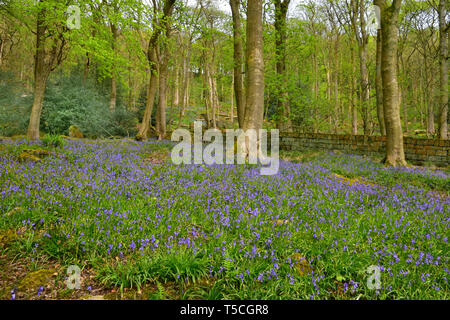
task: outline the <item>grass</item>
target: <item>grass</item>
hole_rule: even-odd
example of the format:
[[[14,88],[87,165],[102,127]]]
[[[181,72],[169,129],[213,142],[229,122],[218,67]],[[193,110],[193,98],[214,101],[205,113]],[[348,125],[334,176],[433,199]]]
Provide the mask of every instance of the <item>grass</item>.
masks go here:
[[[261,177],[257,166],[173,165],[167,159],[172,143],[152,141],[140,143],[125,139],[116,141],[71,140],[51,147],[51,153],[38,161],[19,161],[18,157],[25,149],[48,149],[40,143],[31,146],[24,140],[3,143],[0,153],[0,234],[16,235],[5,238],[2,255],[9,261],[3,266],[5,287],[14,287],[26,274],[19,274],[16,280],[6,277],[7,269],[19,262],[33,265],[32,270],[58,265],[54,288],[64,297],[77,298],[81,293],[66,292],[63,277],[68,266],[76,263],[82,270],[82,294],[102,294],[108,297],[155,299],[449,299],[448,273],[449,176],[447,172],[416,168],[391,169],[365,157],[328,153],[284,154],[292,161],[282,161],[278,175]],[[381,288],[373,291],[367,287],[367,270],[372,264],[381,268]],[[53,288],[43,290],[39,298],[53,297],[46,292]],[[11,298],[8,289],[1,297]],[[26,294],[24,298],[37,298]]]

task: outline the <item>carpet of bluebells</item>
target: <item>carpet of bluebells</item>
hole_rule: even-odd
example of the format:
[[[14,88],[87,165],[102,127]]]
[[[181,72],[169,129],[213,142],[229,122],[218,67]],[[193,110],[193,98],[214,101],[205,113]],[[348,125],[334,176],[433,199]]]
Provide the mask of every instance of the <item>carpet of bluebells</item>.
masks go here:
[[[314,160],[300,163],[281,161],[279,174],[272,176],[261,176],[257,165],[174,165],[169,161],[157,163],[145,160],[153,151],[169,151],[170,142],[139,142],[121,141],[68,141],[43,160],[19,162],[13,150],[25,147],[26,141],[3,142],[0,148],[0,229],[24,229],[33,236],[32,255],[42,254],[57,259],[65,264],[80,263],[89,264],[97,273],[98,279],[109,286],[138,287],[148,282],[171,283],[201,283],[208,278],[210,285],[200,297],[220,299],[450,299],[448,280],[450,275],[449,246],[450,199],[448,195],[450,176],[447,172],[422,169],[389,169],[364,157],[347,155],[325,154]],[[372,275],[366,271],[371,266],[379,266],[381,288],[369,289],[367,282]]]

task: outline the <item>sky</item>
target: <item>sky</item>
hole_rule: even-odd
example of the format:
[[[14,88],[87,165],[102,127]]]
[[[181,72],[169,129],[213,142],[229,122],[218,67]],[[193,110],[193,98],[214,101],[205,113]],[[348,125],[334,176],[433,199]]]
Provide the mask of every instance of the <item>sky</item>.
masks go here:
[[[217,7],[231,15],[231,10],[229,2],[229,0],[212,0],[212,2],[217,4]],[[294,11],[298,4],[302,2],[302,0],[291,0],[289,7],[289,11],[288,15],[290,16]],[[189,0],[189,4],[192,5],[196,5],[194,4],[198,1],[194,0]]]

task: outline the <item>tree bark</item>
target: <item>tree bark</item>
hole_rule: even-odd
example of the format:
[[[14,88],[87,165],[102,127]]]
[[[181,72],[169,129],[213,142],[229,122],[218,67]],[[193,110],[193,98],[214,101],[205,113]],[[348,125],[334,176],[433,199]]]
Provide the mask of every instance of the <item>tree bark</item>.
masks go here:
[[[381,136],[386,136],[386,131],[385,124],[383,106],[383,95],[382,76],[381,69],[382,47],[382,34],[381,29],[377,29],[377,34],[376,59],[376,96],[377,114],[380,131]]]
[[[159,76],[159,98],[157,110],[156,121],[156,125],[158,137],[158,140],[162,140],[166,133],[166,110],[167,102],[166,98],[167,88],[168,63],[169,59],[168,55],[169,55],[168,49],[164,47],[163,52],[163,61],[161,62]]]
[[[447,67],[448,49],[448,29],[446,19],[447,12],[446,7],[446,0],[440,0],[438,9],[439,13],[439,32],[440,36],[439,45],[440,86],[439,102],[440,106],[439,119],[438,123],[439,127],[439,138],[444,140],[448,139],[448,71]]]
[[[39,75],[35,77],[34,90],[34,95],[32,109],[28,128],[27,133],[27,137],[31,140],[35,140],[39,139],[40,135],[40,130],[39,132],[40,124],[40,119],[43,106],[44,95],[46,87],[47,77],[44,75]]]
[[[118,36],[118,31],[117,26],[113,23],[111,23],[110,27],[112,35],[112,43],[113,61],[113,65],[111,79],[110,106],[109,104],[110,113],[114,113],[116,108],[116,101],[117,93],[116,78],[115,69],[116,51],[115,53],[116,48],[116,44]],[[114,9],[115,13],[117,13],[118,9],[116,6]]]
[[[143,140],[147,139],[149,131],[151,124],[151,117],[153,110],[154,102],[158,85],[158,80],[159,80],[156,68],[157,65],[153,65],[150,69],[149,75],[150,77],[147,88],[147,92],[145,108],[143,119],[139,127],[138,133],[136,137],[137,140]],[[150,54],[149,63],[151,60],[155,64],[157,60],[156,55],[156,50],[154,47]]]
[[[239,11],[240,0],[230,0],[230,4],[232,12],[233,26],[233,34],[234,56],[234,87],[239,127],[242,128],[244,127],[244,122],[246,107],[246,101],[244,93],[243,65],[242,61],[243,59],[243,48],[241,30],[240,14]]]
[[[286,25],[287,13],[290,1],[291,0],[275,0],[275,21],[274,23],[276,35],[275,45],[276,65],[276,73],[277,73],[280,90],[276,98],[278,118],[277,124],[279,130],[287,132],[292,131],[292,126],[290,118],[290,113],[287,86],[286,63]]]
[[[181,95],[181,102],[179,116],[178,125],[180,126],[181,125],[182,117],[184,116],[186,108],[188,104],[189,86],[190,76],[189,72],[189,68],[191,53],[191,40],[189,37],[188,42],[188,43],[186,47],[186,51],[184,55],[183,62],[183,75]]]
[[[356,74],[355,50],[353,45],[352,44],[351,49],[352,69],[351,90],[351,108],[352,128],[352,132],[353,136],[358,134],[357,122],[357,118],[356,97],[356,79],[355,72]]]
[[[401,124],[399,100],[399,88],[397,76],[398,24],[398,17],[402,0],[394,0],[390,6],[387,6],[386,0],[375,0],[374,4],[380,6],[381,16],[382,44],[382,66],[383,100],[383,104],[386,128],[386,134],[387,138],[386,145],[386,155],[385,164],[391,166],[402,166],[406,165],[404,151],[402,125]]]
[[[262,8],[262,0],[248,1],[247,16],[247,55],[246,59],[248,71],[247,84],[246,107],[243,130],[254,129],[258,130],[262,128],[264,111],[264,71],[263,48]]]
[[[368,135],[370,130],[369,125],[369,99],[370,95],[369,80],[369,75],[367,66],[368,34],[366,29],[367,25],[365,17],[365,0],[351,0],[352,16],[352,24],[354,32],[358,45],[358,50],[360,66],[360,74],[361,106],[364,135]]]
[[[158,84],[158,78],[157,67],[159,62],[157,58],[156,50],[159,43],[159,39],[162,27],[167,30],[169,26],[169,17],[171,16],[174,6],[175,0],[165,0],[163,10],[162,16],[159,23],[154,20],[155,29],[149,41],[147,52],[147,56],[149,64],[150,74],[149,85],[147,93],[146,105],[142,122],[139,127],[139,131],[135,138],[138,140],[143,140],[147,139],[151,121],[151,115],[153,108],[154,100]]]
[[[35,140],[39,139],[40,116],[42,112],[44,97],[47,81],[51,71],[64,60],[63,52],[66,42],[62,33],[55,34],[48,49],[46,46],[46,40],[48,37],[48,29],[46,25],[47,8],[44,6],[38,8],[36,23],[36,41],[34,61],[34,95],[33,102],[27,133],[27,137],[31,140]],[[41,1],[38,5],[39,5],[46,1]]]

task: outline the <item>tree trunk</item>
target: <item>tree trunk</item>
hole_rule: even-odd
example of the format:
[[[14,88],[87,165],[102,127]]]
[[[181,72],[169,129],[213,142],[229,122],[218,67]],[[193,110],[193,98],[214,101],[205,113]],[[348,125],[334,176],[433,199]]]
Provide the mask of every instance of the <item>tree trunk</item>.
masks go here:
[[[355,77],[356,69],[356,64],[355,60],[356,60],[354,47],[352,44],[351,49],[352,69],[351,90],[351,106],[352,128],[352,132],[353,136],[358,134],[357,125],[357,118],[356,97],[356,75]]]
[[[243,58],[243,48],[241,32],[241,28],[240,15],[239,10],[240,0],[230,0],[230,4],[232,12],[233,26],[234,59],[234,87],[239,127],[242,128],[244,127],[244,121],[246,108],[245,106],[246,100],[244,94],[243,64],[242,62]]]
[[[117,93],[116,84],[116,77],[113,75],[111,79],[111,88],[110,99],[110,103],[109,108],[111,113],[113,113],[115,112],[116,104],[116,97]]]
[[[166,98],[167,88],[168,63],[169,59],[168,58],[169,53],[167,48],[162,49],[164,55],[163,60],[160,67],[159,80],[159,98],[157,110],[156,121],[156,125],[158,137],[158,140],[162,140],[166,133],[166,108],[167,102]]]
[[[90,57],[88,51],[86,54],[86,61],[83,74],[83,82],[86,83],[86,79],[87,80],[90,68]]]
[[[34,91],[34,95],[32,109],[28,128],[27,133],[27,137],[31,140],[35,140],[39,139],[40,135],[40,130],[39,132],[40,124],[40,119],[43,106],[44,95],[46,87],[47,77],[41,74],[35,78]]]
[[[278,119],[277,123],[279,131],[285,131],[287,132],[292,131],[292,126],[290,118],[290,114],[288,97],[286,67],[286,23],[287,13],[290,1],[291,0],[275,0],[275,20],[274,24],[276,33],[275,47],[276,65],[276,69],[280,90],[276,98],[277,102],[277,113]]]
[[[149,85],[147,92],[146,106],[142,122],[139,127],[139,131],[135,138],[138,140],[143,140],[147,139],[148,133],[150,126],[151,116],[156,92],[158,85],[158,81],[157,66],[158,64],[156,51],[158,46],[158,42],[162,26],[166,31],[169,26],[169,17],[171,16],[174,6],[175,0],[165,0],[160,24],[158,27],[155,19],[154,22],[155,29],[149,41],[147,52],[147,56],[149,63],[150,74]]]
[[[431,137],[435,134],[434,120],[433,91],[433,76],[432,71],[429,71],[428,57],[425,53],[424,57],[425,81],[426,89],[425,94],[426,98],[427,114],[427,137]]]
[[[247,84],[246,107],[243,130],[252,129],[262,129],[264,110],[264,71],[263,48],[262,8],[262,0],[248,1],[247,16],[247,59],[246,59],[248,71]]]
[[[33,140],[39,139],[40,120],[47,81],[49,75],[53,64],[51,61],[52,57],[48,57],[45,46],[45,39],[47,27],[45,24],[46,8],[38,10],[36,25],[36,42],[34,62],[34,97],[27,133],[28,139]]]
[[[172,107],[176,109],[179,105],[179,100],[180,102],[179,95],[180,97],[179,90],[179,86],[180,78],[179,76],[180,72],[178,62],[175,69],[175,82],[174,86],[173,100]]]
[[[351,0],[352,18],[352,25],[355,37],[357,41],[360,67],[360,88],[361,92],[360,96],[364,135],[368,135],[370,130],[369,125],[369,99],[370,95],[369,82],[369,75],[367,66],[368,34],[366,28],[367,26],[365,12],[365,6],[366,0]]]
[[[333,74],[334,94],[334,131],[336,135],[338,133],[338,129],[341,111],[340,105],[339,94],[339,52],[340,36],[341,35],[337,34],[334,46],[334,64],[333,62],[334,70]]]
[[[382,34],[381,29],[377,29],[377,34],[376,59],[376,96],[377,114],[380,131],[381,136],[386,136],[386,131],[385,124],[383,106],[383,93],[382,78],[381,69],[382,47]]]
[[[369,98],[370,94],[369,87],[369,76],[367,66],[367,45],[362,45],[359,47],[360,69],[360,76],[361,98],[361,105],[363,125],[363,129],[364,135],[369,135],[369,120],[370,122],[369,115]]]
[[[138,133],[136,137],[137,140],[143,140],[147,139],[149,131],[151,124],[151,117],[153,110],[154,102],[156,94],[156,91],[158,87],[158,78],[157,69],[152,69],[157,67],[155,65],[153,68],[151,66],[149,74],[150,78],[148,83],[145,109],[143,119],[139,127]],[[154,48],[151,54],[150,53],[151,58],[149,60],[156,62],[156,52]]]
[[[446,21],[446,16],[447,12],[446,7],[446,0],[440,0],[439,5],[439,24],[440,36],[439,49],[440,77],[439,112],[439,119],[438,123],[439,127],[439,138],[444,140],[448,138],[448,71],[447,67],[448,43],[448,29]]]
[[[398,81],[397,77],[398,23],[398,17],[400,9],[401,0],[393,0],[392,5],[386,6],[386,0],[380,0],[375,2],[381,9],[382,48],[382,72],[383,94],[383,104],[386,128],[387,141],[386,144],[386,155],[385,164],[393,166],[402,166],[406,165],[403,141],[403,135],[400,114]]]
[[[191,43],[189,39],[189,42],[187,46],[185,57],[183,59],[183,78],[182,82],[181,101],[179,116],[178,124],[179,126],[181,125],[182,117],[184,116],[186,108],[188,104],[189,87],[190,77],[189,68],[191,52]]]
[[[232,89],[231,91],[230,108],[230,119],[232,126],[234,122],[234,90]],[[235,88],[234,87],[234,74],[233,72],[232,79],[232,88]]]
[[[113,23],[111,23],[110,27],[112,34],[112,42],[113,60],[113,64],[111,80],[110,104],[109,106],[110,112],[110,113],[114,113],[115,112],[116,104],[116,98],[117,94],[116,81],[115,66],[116,54],[115,49],[116,51],[116,44],[118,36],[118,31],[116,25]],[[115,11],[116,13],[116,8],[119,9],[115,6]]]

